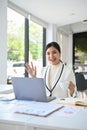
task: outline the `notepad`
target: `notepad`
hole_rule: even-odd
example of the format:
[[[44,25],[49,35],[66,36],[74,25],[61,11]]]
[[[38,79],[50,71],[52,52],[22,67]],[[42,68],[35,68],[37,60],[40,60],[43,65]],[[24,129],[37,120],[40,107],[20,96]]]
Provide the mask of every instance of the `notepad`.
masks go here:
[[[75,105],[81,106],[83,106],[87,107],[87,101],[77,101],[76,100]]]
[[[74,105],[83,106],[87,106],[87,100],[85,100],[77,98],[66,98],[64,99],[58,99],[57,103],[59,104],[68,105]]]

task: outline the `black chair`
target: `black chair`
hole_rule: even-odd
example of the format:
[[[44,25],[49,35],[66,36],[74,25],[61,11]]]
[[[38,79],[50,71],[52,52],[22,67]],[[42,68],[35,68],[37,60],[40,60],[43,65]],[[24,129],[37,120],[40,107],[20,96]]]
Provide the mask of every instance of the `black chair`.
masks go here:
[[[87,89],[87,86],[86,81],[83,74],[81,72],[77,73],[79,72],[75,73],[76,82],[77,90],[78,91],[83,91]]]
[[[78,92],[82,92],[83,95],[83,91],[84,93],[87,89],[87,83],[83,74],[84,73],[79,72],[76,72],[75,74],[76,82],[77,90]]]

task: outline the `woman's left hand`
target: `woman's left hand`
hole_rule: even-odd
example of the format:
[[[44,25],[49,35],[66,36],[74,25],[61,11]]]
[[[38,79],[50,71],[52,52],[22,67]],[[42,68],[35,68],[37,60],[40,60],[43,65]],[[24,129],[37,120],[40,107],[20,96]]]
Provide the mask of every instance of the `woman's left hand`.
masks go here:
[[[70,91],[70,95],[72,96],[75,90],[75,86],[72,81],[70,81],[69,86],[70,87],[68,87]]]

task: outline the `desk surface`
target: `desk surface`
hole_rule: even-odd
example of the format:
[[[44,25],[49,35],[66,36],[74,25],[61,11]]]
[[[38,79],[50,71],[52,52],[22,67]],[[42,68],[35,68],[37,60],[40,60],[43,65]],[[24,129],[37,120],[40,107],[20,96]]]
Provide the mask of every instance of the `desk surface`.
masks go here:
[[[74,115],[73,116],[69,116],[59,115],[59,111],[57,111],[51,114],[47,117],[32,116],[32,115],[20,114],[14,113],[12,110],[13,109],[13,105],[11,110],[11,106],[10,105],[10,109],[11,111],[7,111],[8,107],[7,107],[9,103],[8,102],[0,101],[0,130],[4,130],[8,128],[8,130],[19,130],[17,129],[26,130],[61,130],[59,129],[64,130],[87,130],[87,107],[81,107],[81,110]],[[55,104],[57,103],[58,99],[57,99],[53,101],[51,101]],[[71,105],[68,105],[68,107],[70,106],[71,108]],[[70,97],[69,100],[71,100]],[[66,104],[65,107],[67,107]]]

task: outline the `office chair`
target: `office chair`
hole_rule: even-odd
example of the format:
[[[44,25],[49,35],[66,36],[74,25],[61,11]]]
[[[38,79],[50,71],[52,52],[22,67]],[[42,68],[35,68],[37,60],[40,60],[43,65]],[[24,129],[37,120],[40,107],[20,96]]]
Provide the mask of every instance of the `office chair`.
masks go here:
[[[84,98],[84,94],[86,94],[85,91],[86,93],[87,87],[87,83],[84,77],[83,73],[79,72],[76,72],[75,75],[76,81],[77,91],[81,93],[82,98]]]

